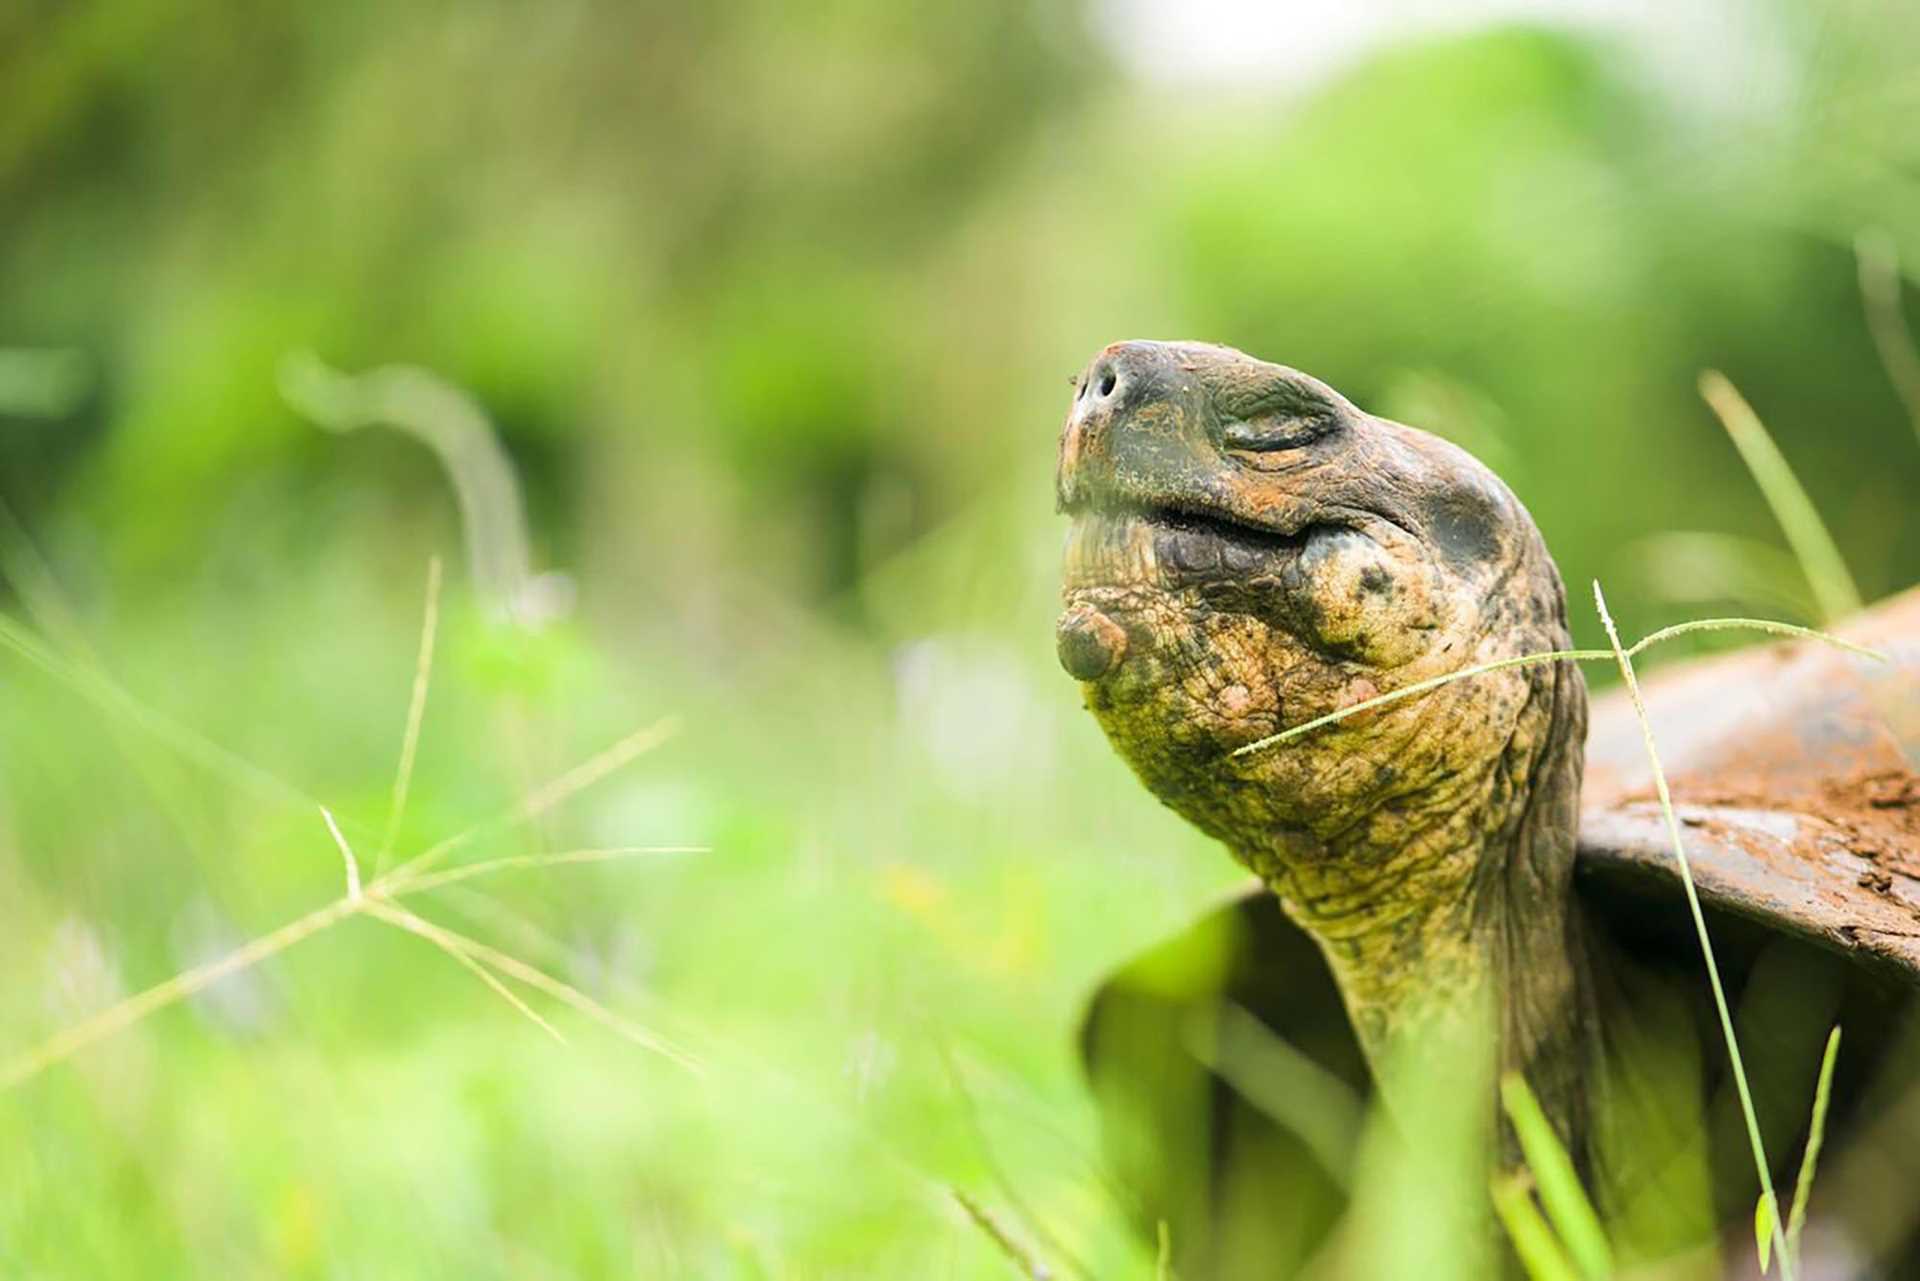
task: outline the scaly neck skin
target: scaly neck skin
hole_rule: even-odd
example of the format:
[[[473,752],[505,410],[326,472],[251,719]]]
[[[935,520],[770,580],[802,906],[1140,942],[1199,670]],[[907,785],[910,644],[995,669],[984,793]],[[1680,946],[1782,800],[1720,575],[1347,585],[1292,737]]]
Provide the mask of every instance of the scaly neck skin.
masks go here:
[[[1478,772],[1448,778],[1427,794],[1381,808],[1324,841],[1294,836],[1240,856],[1264,876],[1289,915],[1315,938],[1329,962],[1364,1050],[1393,1107],[1389,1063],[1397,1045],[1418,1056],[1427,1040],[1421,1025],[1469,1026],[1490,1016],[1498,1025],[1497,1071],[1522,1071],[1577,1161],[1586,1163],[1599,1031],[1592,963],[1571,889],[1585,707],[1577,673],[1542,669],[1537,691],[1550,714]]]

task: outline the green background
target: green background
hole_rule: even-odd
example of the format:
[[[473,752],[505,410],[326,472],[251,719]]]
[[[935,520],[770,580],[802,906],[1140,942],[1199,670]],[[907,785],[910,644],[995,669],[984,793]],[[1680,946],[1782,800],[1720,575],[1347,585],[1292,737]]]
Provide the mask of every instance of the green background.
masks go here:
[[[721,5],[17,0],[0,11],[0,597],[66,676],[9,653],[0,671],[0,1059],[337,896],[342,868],[316,807],[334,809],[371,870],[388,817],[431,556],[447,563],[434,680],[400,852],[478,824],[636,727],[677,715],[671,740],[533,823],[491,830],[460,857],[656,842],[709,847],[606,866],[511,872],[417,899],[421,913],[537,964],[701,1056],[695,1075],[558,1009],[558,1046],[423,941],[353,919],[0,1095],[0,1273],[41,1276],[983,1276],[1010,1266],[949,1195],[958,1187],[1105,1278],[1154,1271],[1095,1165],[1095,1131],[1071,1048],[1078,1007],[1103,972],[1201,911],[1237,871],[1132,783],[1053,664],[1052,450],[1073,374],[1107,341],[1136,336],[1216,339],[1315,373],[1367,408],[1460,439],[1498,469],[1535,513],[1573,589],[1576,640],[1600,644],[1585,585],[1600,576],[1628,635],[1709,612],[1811,619],[1807,592],[1755,487],[1694,387],[1702,367],[1724,369],[1769,423],[1870,599],[1920,579],[1920,439],[1873,347],[1853,240],[1873,230],[1920,264],[1920,23],[1886,5],[1759,6],[1773,59],[1709,41],[1694,52],[1719,91],[1651,72],[1643,48],[1574,29],[1512,23],[1394,37],[1303,81],[1241,73],[1148,76],[1108,38],[1125,9],[1003,1]],[[322,432],[282,392],[297,352],[344,371],[419,365],[471,396],[504,444],[525,501],[463,512],[434,453],[405,431]],[[525,547],[553,605],[534,627],[501,622],[500,587],[469,572],[469,540]],[[231,752],[213,761],[170,745],[162,720]]]

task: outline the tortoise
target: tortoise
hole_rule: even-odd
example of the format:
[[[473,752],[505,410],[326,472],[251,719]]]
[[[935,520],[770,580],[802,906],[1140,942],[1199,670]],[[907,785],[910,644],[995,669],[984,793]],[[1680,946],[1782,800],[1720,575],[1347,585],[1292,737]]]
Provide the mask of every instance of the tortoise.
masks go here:
[[[1080,1038],[1110,1158],[1138,1200],[1142,1224],[1168,1223],[1181,1277],[1290,1276],[1323,1249],[1341,1213],[1356,1134],[1347,1100],[1380,1091],[1391,1115],[1427,1044],[1481,1011],[1498,1068],[1523,1075],[1630,1258],[1736,1240],[1728,1224],[1750,1223],[1759,1184],[1638,720],[1620,691],[1590,707],[1580,667],[1569,660],[1494,670],[1361,712],[1275,747],[1275,732],[1453,670],[1570,647],[1566,591],[1528,510],[1493,473],[1451,442],[1365,412],[1313,376],[1210,343],[1127,341],[1102,349],[1080,376],[1059,443],[1056,504],[1069,517],[1057,654],[1113,746],[1160,801],[1227,847],[1253,880],[1193,927],[1119,970],[1093,998]],[[1645,685],[1703,909],[1737,1021],[1776,1187],[1791,1184],[1828,1026],[1845,1024],[1815,1216],[1886,1274],[1920,1274],[1920,1112],[1901,1089],[1920,1056],[1920,701],[1920,590],[1846,622],[1841,633],[1889,658],[1881,664],[1814,642],[1765,645],[1666,667]],[[1693,1217],[1672,1213],[1674,1168],[1689,1151],[1709,1204]],[[1485,1118],[1492,1161],[1513,1164],[1516,1144],[1489,1098],[1460,1101]],[[1414,1069],[1382,1071],[1396,1053]]]

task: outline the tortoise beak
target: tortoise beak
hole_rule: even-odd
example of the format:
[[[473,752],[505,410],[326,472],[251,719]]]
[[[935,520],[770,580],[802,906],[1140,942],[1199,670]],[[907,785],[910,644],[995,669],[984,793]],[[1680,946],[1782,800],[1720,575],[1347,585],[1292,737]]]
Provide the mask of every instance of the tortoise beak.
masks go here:
[[[1075,394],[1061,431],[1055,481],[1056,509],[1068,515],[1142,513],[1187,517],[1289,537],[1320,516],[1328,492],[1339,487],[1345,470],[1344,451],[1297,448],[1283,462],[1278,454],[1263,454],[1264,462],[1248,462],[1254,452],[1231,437],[1237,423],[1222,423],[1194,354],[1178,346],[1152,341],[1127,341],[1104,348],[1075,382]]]
[[[1155,364],[1164,362],[1165,354],[1159,343],[1135,341],[1112,344],[1101,351],[1075,381],[1075,396],[1062,431],[1056,474],[1056,500],[1059,511],[1073,512],[1093,503],[1102,492],[1111,492],[1116,437],[1129,431],[1132,417],[1155,399],[1151,375]]]

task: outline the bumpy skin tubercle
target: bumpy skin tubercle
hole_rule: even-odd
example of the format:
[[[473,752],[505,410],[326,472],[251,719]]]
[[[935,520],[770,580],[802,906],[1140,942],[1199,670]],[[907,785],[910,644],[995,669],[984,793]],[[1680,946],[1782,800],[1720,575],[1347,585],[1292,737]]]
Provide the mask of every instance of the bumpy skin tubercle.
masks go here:
[[[1366,414],[1318,379],[1219,346],[1129,341],[1102,350],[1081,377],[1061,438],[1056,499],[1073,521],[1066,545],[1060,656],[1107,735],[1149,788],[1260,875],[1327,956],[1363,1046],[1377,1065],[1396,1035],[1476,1001],[1498,1012],[1501,1066],[1524,1071],[1577,1152],[1584,1148],[1598,1021],[1571,885],[1586,700],[1578,668],[1565,663],[1495,672],[1349,719],[1284,746],[1236,757],[1235,747],[1419,680],[1504,657],[1569,647],[1562,583],[1530,517],[1502,482],[1460,449],[1418,430]]]

